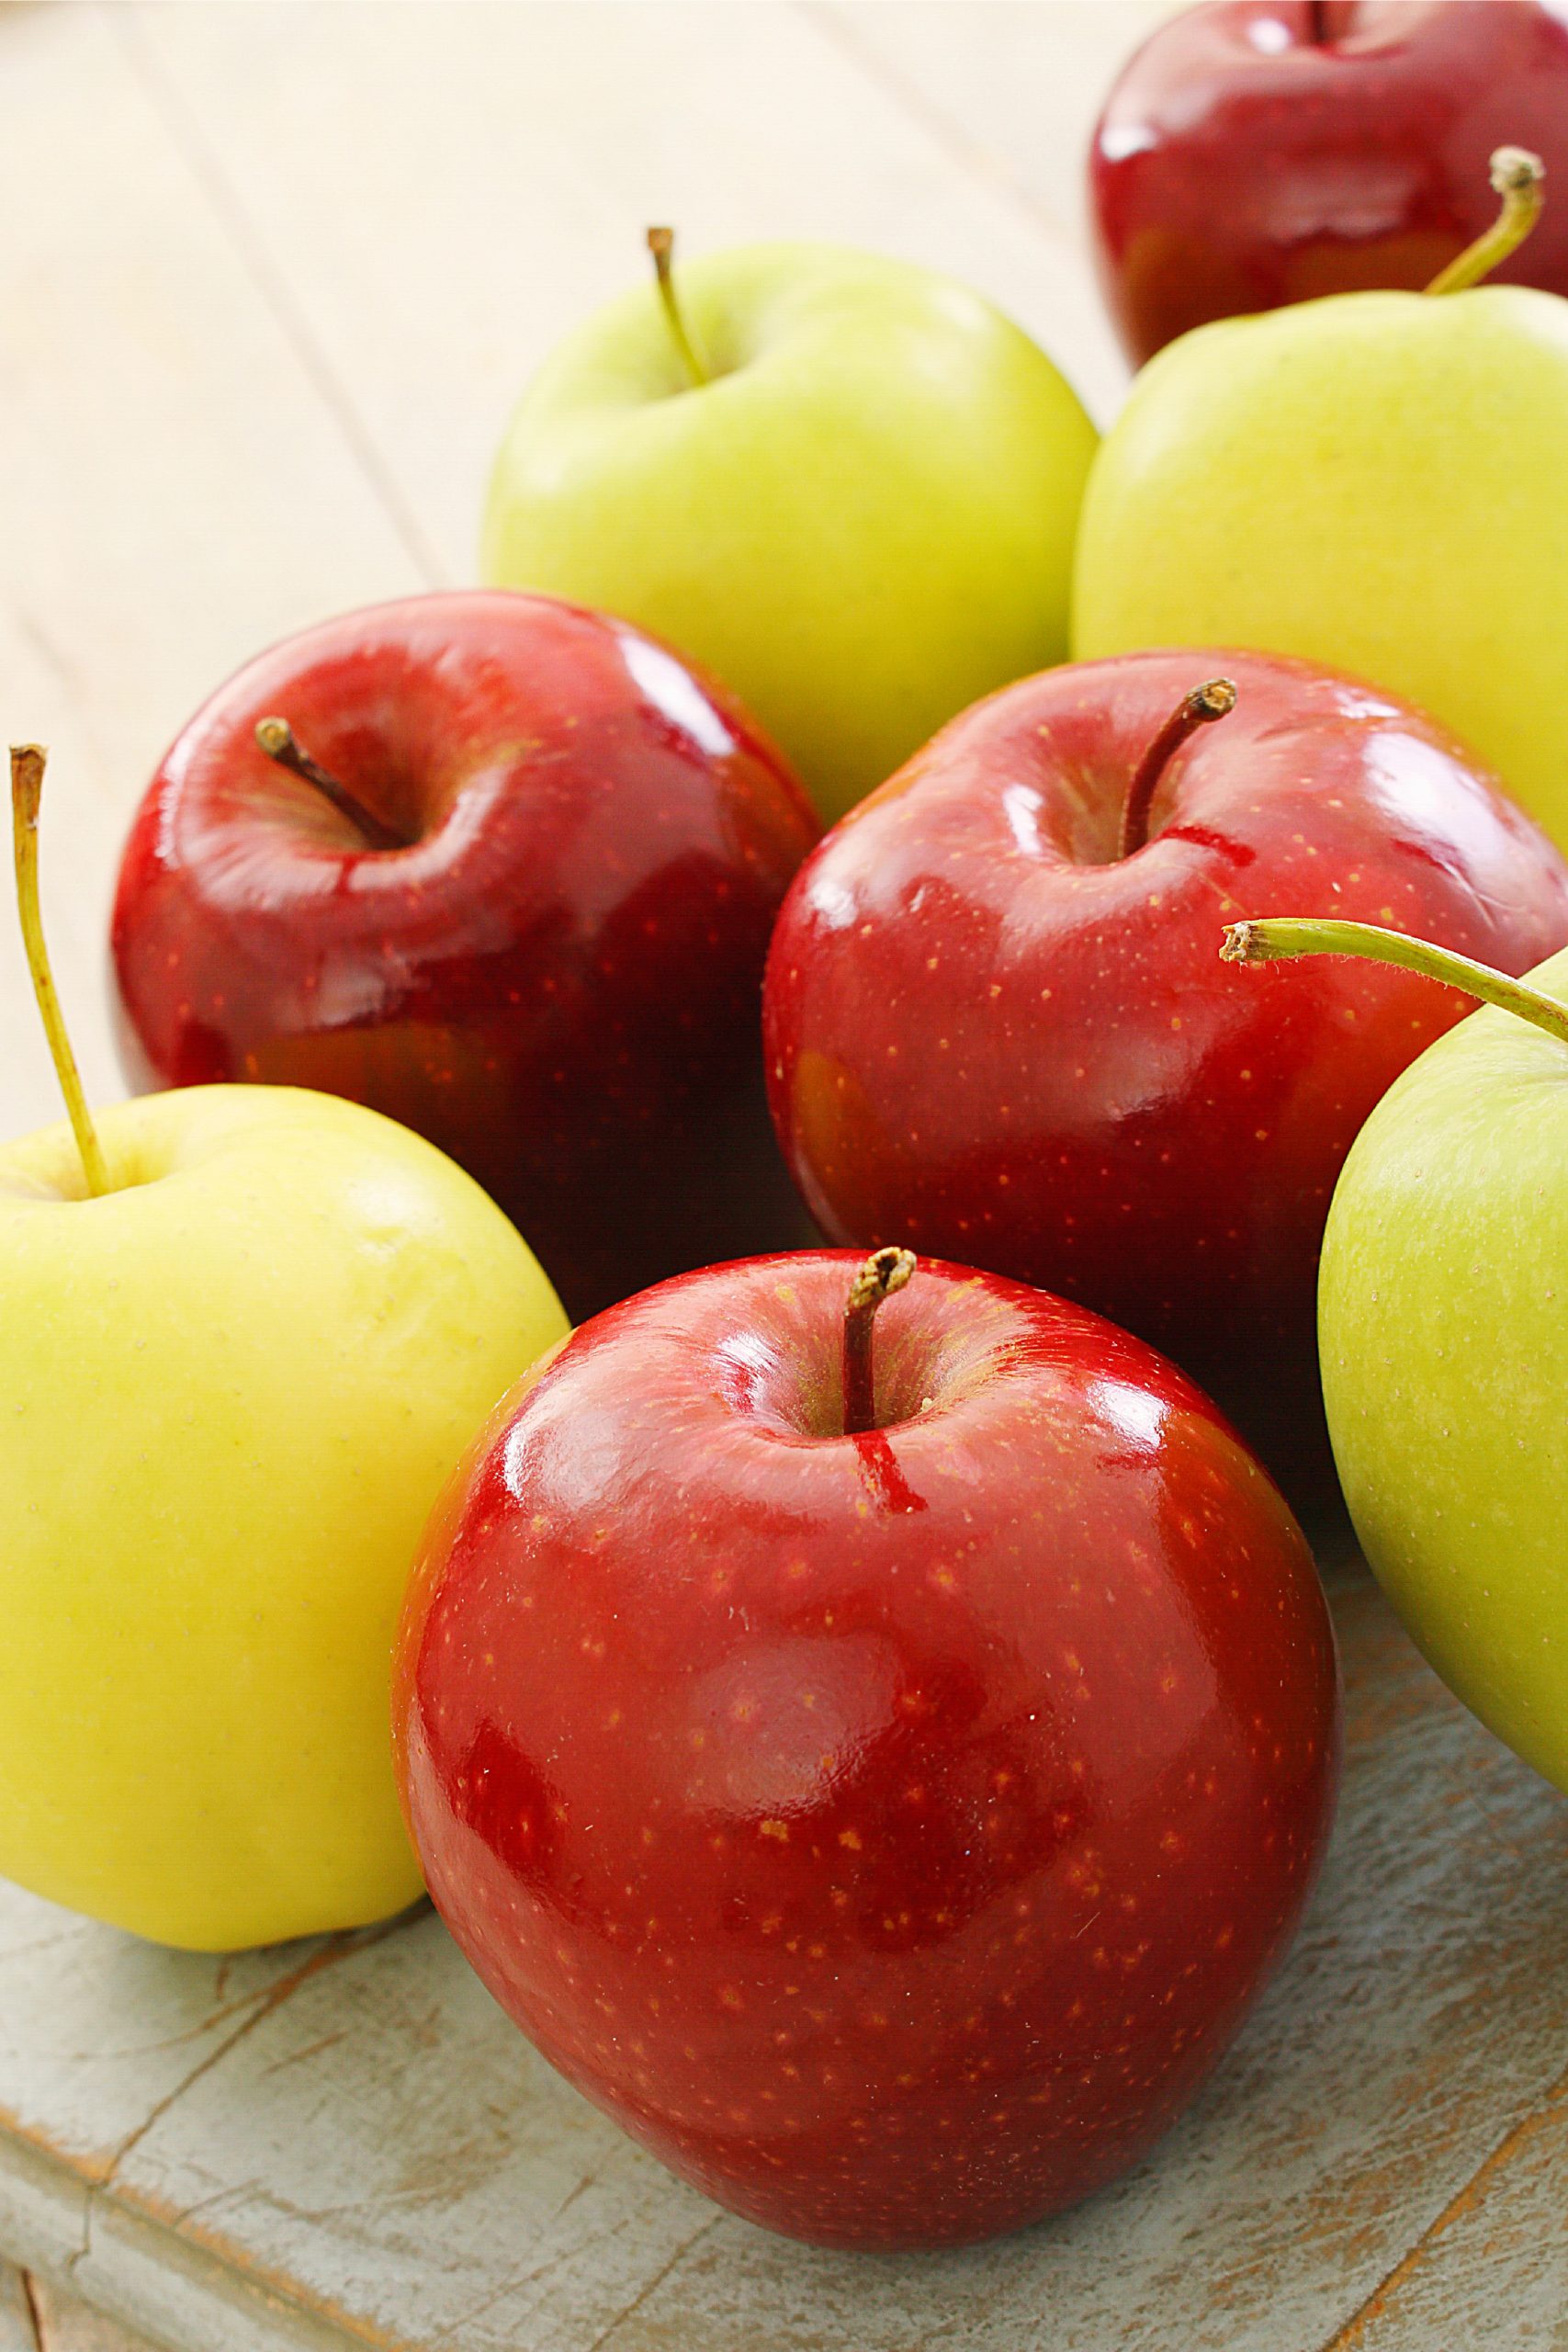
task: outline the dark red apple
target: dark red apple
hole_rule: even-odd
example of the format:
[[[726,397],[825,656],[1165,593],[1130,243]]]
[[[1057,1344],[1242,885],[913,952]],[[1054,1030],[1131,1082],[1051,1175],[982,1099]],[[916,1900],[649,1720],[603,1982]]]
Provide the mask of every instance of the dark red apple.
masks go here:
[[[780,899],[819,828],[784,761],[733,701],[640,631],[542,596],[464,592],[395,602],[331,621],[262,655],[207,702],[169,750],[141,807],[121,865],[112,933],[129,1075],[137,1087],[252,1079],[311,1086],[362,1101],[426,1135],[472,1172],[516,1220],[575,1317],[666,1274],[723,1255],[807,1238],[767,1125],[756,1039],[762,960]],[[257,724],[274,716],[289,723],[321,789],[258,747]]]
[[[1486,164],[1499,145],[1525,145],[1568,180],[1568,11],[1538,0],[1221,0],[1185,11],[1156,29],[1130,61],[1111,94],[1089,152],[1090,214],[1100,280],[1124,345],[1135,366],[1187,329],[1214,319],[1361,288],[1421,288],[1492,223],[1497,208]],[[1549,204],[1533,234],[1493,276],[1568,295],[1568,206]]]
[[[1010,688],[962,716],[821,842],[794,884],[774,936],[764,992],[764,1032],[775,1121],[808,1205],[834,1241],[894,1241],[996,1269],[1083,1301],[1164,1350],[1214,1395],[1299,1501],[1332,1491],[1314,1343],[1314,1276],[1329,1196],[1354,1135],[1393,1079],[1469,1005],[1411,975],[1336,961],[1244,988],[1217,955],[1224,923],[1255,913],[1343,914],[1422,934],[1517,974],[1568,941],[1568,868],[1546,839],[1433,722],[1381,692],[1286,659],[1211,651],[1147,653],[1057,670]],[[1190,687],[1220,670],[1238,687],[1235,709],[1174,752],[1120,855],[1131,780]]]
[[[819,1252],[747,1261],[674,1280],[596,1318],[504,1407],[456,1478],[428,1532],[398,1638],[393,1713],[400,1787],[434,1901],[487,1985],[557,2068],[679,2173],[755,2222],[820,2243],[877,2248],[959,2243],[1013,2227],[1081,2197],[1135,2161],[1193,2096],[1285,1947],[1325,1843],[1337,1773],[1337,1684],[1331,1627],[1311,1558],[1279,1494],[1204,1396],[1154,1352],[1090,1314],[1003,1279],[929,1263],[877,1315],[874,1362],[840,1363],[854,1256]],[[859,1326],[902,1268],[886,1261],[863,1292]]]

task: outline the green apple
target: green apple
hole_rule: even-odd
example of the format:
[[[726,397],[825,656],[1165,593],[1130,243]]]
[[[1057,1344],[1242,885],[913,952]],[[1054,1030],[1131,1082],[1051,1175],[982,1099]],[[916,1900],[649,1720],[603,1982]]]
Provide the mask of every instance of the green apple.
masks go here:
[[[1554,956],[1520,982],[1400,935],[1350,923],[1271,921],[1245,925],[1231,953],[1248,962],[1294,953],[1360,953],[1416,968],[1493,1001],[1433,1044],[1395,1082],[1364,1125],[1341,1172],[1327,1221],[1319,1286],[1320,1351],[1328,1421],[1343,1487],[1364,1554],[1423,1653],[1458,1694],[1502,1739],[1560,1788],[1568,1791],[1568,1454],[1562,1437],[1568,1401],[1568,951]]]
[[[840,816],[957,711],[990,689],[1065,658],[1070,565],[1079,503],[1096,435],[1076,396],[1038,346],[984,299],[952,280],[891,259],[824,244],[771,243],[718,253],[682,268],[678,309],[658,231],[663,306],[653,286],[621,298],[580,328],[545,364],[518,407],[495,467],[482,544],[485,579],[607,609],[661,636],[733,688],[795,763],[829,821]]]
[[[477,1185],[431,1145],[362,1106],[301,1091],[220,1085],[132,1101],[87,1119],[71,1066],[66,1091],[87,1158],[67,1124],[0,1148],[0,1545],[5,1598],[0,1658],[0,1872],[56,1901],[169,1944],[220,1950],[362,1923],[396,1911],[421,1890],[393,1787],[388,1721],[390,1640],[421,1526],[445,1479],[499,1396],[567,1327],[553,1292],[521,1238]]]
[[[1426,707],[1470,743],[1561,845],[1568,841],[1568,301],[1513,285],[1464,289],[1540,209],[1537,183],[1507,182],[1505,206],[1523,209],[1427,293],[1356,292],[1203,326],[1166,347],[1142,373],[1091,469],[1074,580],[1074,658],[1081,660],[1159,645],[1241,645],[1296,655],[1355,673]],[[1501,150],[1495,180],[1535,160]]]

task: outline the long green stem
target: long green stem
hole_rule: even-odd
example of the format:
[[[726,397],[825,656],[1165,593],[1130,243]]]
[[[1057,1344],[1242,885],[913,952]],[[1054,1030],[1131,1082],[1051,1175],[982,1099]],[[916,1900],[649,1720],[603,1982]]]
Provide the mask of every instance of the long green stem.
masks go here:
[[[1520,147],[1506,146],[1495,150],[1490,159],[1490,182],[1502,199],[1500,213],[1493,226],[1456,256],[1424,289],[1427,295],[1441,295],[1470,288],[1484,278],[1514,252],[1533,229],[1544,204],[1545,164],[1540,156]]]
[[[711,381],[711,369],[706,366],[687,326],[675,290],[672,271],[673,230],[668,227],[650,227],[647,232],[647,243],[655,264],[658,289],[671,335],[694,389],[702,387]]]
[[[1347,956],[1399,967],[1449,985],[1480,1001],[1513,1012],[1568,1045],[1568,1006],[1519,980],[1461,955],[1382,927],[1345,920],[1278,918],[1245,922],[1225,927],[1221,959],[1247,965],[1314,955]]]
[[[16,879],[20,923],[29,975],[82,1163],[88,1193],[97,1198],[112,1190],[102,1149],[87,1105],[51,973],[42,929],[39,883],[38,822],[47,753],[38,743],[12,747],[10,754]]]

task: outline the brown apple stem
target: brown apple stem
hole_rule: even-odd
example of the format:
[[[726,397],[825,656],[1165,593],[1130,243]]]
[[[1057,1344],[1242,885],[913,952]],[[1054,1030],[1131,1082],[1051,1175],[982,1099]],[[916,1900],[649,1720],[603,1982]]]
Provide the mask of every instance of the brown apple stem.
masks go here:
[[[28,968],[82,1164],[88,1194],[99,1198],[112,1189],[99,1139],[90,1114],[53,980],[42,929],[39,883],[39,816],[47,754],[42,746],[31,742],[10,748],[15,865],[18,909]]]
[[[711,369],[706,366],[687,326],[675,290],[672,270],[673,229],[664,226],[647,230],[647,243],[655,264],[658,289],[672,338],[694,389],[705,386],[711,381]]]
[[[1317,46],[1326,45],[1330,39],[1327,12],[1327,0],[1310,0],[1308,15],[1309,38],[1312,44]]]
[[[287,720],[279,717],[267,717],[257,722],[254,738],[265,755],[314,787],[362,834],[368,847],[378,851],[400,850],[411,845],[402,836],[388,826],[302,749]]]
[[[1513,1012],[1568,1045],[1568,1006],[1540,990],[1483,964],[1425,941],[1381,927],[1345,920],[1278,918],[1247,922],[1226,926],[1220,952],[1222,960],[1251,965],[1313,955],[1347,956],[1399,967],[1449,985],[1479,1001]]]
[[[1440,295],[1466,289],[1481,282],[1522,243],[1539,220],[1544,202],[1545,164],[1539,155],[1515,145],[1495,149],[1490,159],[1490,183],[1502,200],[1499,215],[1493,226],[1461,253],[1424,288],[1427,295]]]
[[[1201,725],[1223,718],[1235,707],[1236,688],[1231,680],[1217,677],[1193,689],[1166,720],[1147,748],[1129,786],[1122,811],[1117,855],[1123,860],[1145,845],[1149,812],[1156,789],[1169,761],[1186,740]]]
[[[913,1251],[890,1245],[871,1253],[858,1272],[850,1290],[844,1321],[842,1363],[844,1434],[860,1434],[877,1428],[873,1353],[873,1334],[875,1314],[885,1299],[907,1285],[919,1262]]]

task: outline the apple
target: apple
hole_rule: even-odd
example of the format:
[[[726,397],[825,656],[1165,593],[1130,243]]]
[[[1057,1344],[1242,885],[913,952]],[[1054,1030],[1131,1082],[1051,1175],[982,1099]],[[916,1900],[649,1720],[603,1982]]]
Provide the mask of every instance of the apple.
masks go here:
[[[1568,25],[1561,7],[1529,0],[1224,0],[1180,12],[1152,32],[1116,81],[1094,134],[1089,159],[1090,224],[1100,281],[1123,343],[1135,367],[1176,336],[1213,319],[1372,287],[1420,288],[1489,224],[1485,161],[1503,141],[1523,141],[1568,177]],[[1511,280],[1568,295],[1568,209],[1556,213],[1505,268]]]
[[[1482,287],[1439,294],[1357,293],[1200,328],[1160,354],[1142,374],[1096,461],[1084,510],[1076,575],[1074,649],[1081,659],[1159,644],[1246,645],[1298,655],[1360,673],[1426,708],[1472,746],[1560,844],[1568,844],[1568,665],[1562,655],[1568,599],[1568,301],[1525,287]],[[1516,160],[1505,209],[1529,212],[1529,159]]]
[[[1337,1686],[1331,1623],[1309,1554],[1280,1495],[1203,1395],[1151,1351],[1088,1312],[998,1277],[927,1262],[896,1250],[765,1257],[678,1278],[597,1317],[500,1412],[432,1520],[397,1640],[393,1736],[410,1822],[438,1907],[489,1988],[555,2067],[677,2172],[751,2221],[818,2243],[876,2249],[960,2243],[1016,2226],[1085,2195],[1136,2160],[1195,2093],[1286,1946],[1327,1838],[1337,1770]]]
[[[5,1640],[0,1645],[0,1871],[49,1899],[171,1945],[220,1950],[357,1925],[397,1911],[420,1894],[420,1872],[401,1826],[386,1733],[390,1637],[421,1527],[446,1477],[496,1397],[567,1326],[548,1284],[517,1235],[473,1182],[422,1140],[360,1106],[294,1090],[213,1086],[130,1102],[89,1116],[62,1035],[36,919],[36,826],[41,753],[13,754],[25,928],[73,1122],[0,1148],[0,1552],[5,1563]]]
[[[257,1080],[320,1088],[367,1103],[426,1136],[477,1177],[525,1233],[574,1317],[684,1266],[807,1238],[768,1126],[756,1041],[761,971],[776,908],[818,829],[796,781],[738,705],[637,629],[539,596],[462,592],[415,597],[327,621],[253,661],[205,704],[167,752],[141,806],[121,863],[112,931],[128,1071],[137,1085]]]
[[[1140,1333],[1210,1389],[1302,1505],[1333,1494],[1314,1340],[1316,1257],[1331,1190],[1354,1134],[1395,1075],[1463,1009],[1408,975],[1337,964],[1284,983],[1239,990],[1214,960],[1225,915],[1301,909],[1397,922],[1518,971],[1568,941],[1568,866],[1449,736],[1412,708],[1351,680],[1277,657],[1148,652],[1023,681],[964,715],[821,843],[792,886],[774,937],[764,990],[764,1046],[779,1136],[808,1205],[830,1239],[866,1246],[894,1238],[1064,1293]],[[1208,662],[1224,671],[1235,707],[1209,726],[1188,706]]]
[[[827,819],[835,818],[890,773],[934,728],[983,692],[1065,655],[1073,532],[1096,435],[1071,389],[1031,339],[975,292],[915,266],[833,245],[774,243],[718,253],[684,267],[676,301],[666,232],[653,232],[664,302],[651,287],[626,295],[585,323],[545,364],[518,407],[496,463],[483,534],[485,577],[608,608],[664,638],[727,681],[785,749]]]
[[[1371,1115],[1348,1158],[1332,1204],[1324,1250],[1320,1308],[1324,1379],[1335,1451],[1359,1539],[1382,1585],[1428,1661],[1488,1726],[1557,1787],[1568,1792],[1568,1584],[1562,1545],[1568,1491],[1561,1419],[1568,1385],[1568,1337],[1556,1284],[1568,1253],[1568,954],[1553,956],[1520,982],[1419,942],[1352,924],[1280,922],[1241,924],[1224,951],[1243,961],[1294,953],[1376,955],[1447,982],[1493,1005],[1461,1023],[1409,1068]]]

